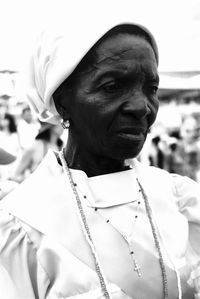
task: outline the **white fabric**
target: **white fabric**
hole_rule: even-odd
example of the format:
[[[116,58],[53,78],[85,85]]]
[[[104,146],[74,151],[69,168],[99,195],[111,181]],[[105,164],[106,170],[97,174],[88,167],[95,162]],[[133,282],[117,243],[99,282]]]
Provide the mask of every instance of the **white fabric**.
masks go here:
[[[178,268],[181,280],[183,299],[192,299],[194,290],[187,282],[189,278],[194,280],[198,271],[196,267],[200,259],[200,188],[198,184],[187,178],[169,174],[162,170],[145,166],[134,160],[135,168],[132,170],[89,178],[82,171],[72,170],[74,180],[78,186],[78,191],[83,204],[90,228],[99,257],[109,284],[109,288],[113,299],[146,298],[162,299],[162,280],[158,257],[143,200],[136,182],[136,177],[138,177],[150,201],[159,231],[159,238],[164,257],[168,280],[169,299],[176,299],[178,294],[176,277],[173,264]],[[85,240],[77,217],[74,196],[68,181],[57,161],[54,154],[50,151],[35,173],[2,201],[0,211],[0,287],[2,287],[4,299],[11,299],[13,293],[15,299],[48,299],[69,298],[92,299],[103,298],[95,270],[91,253]],[[136,259],[141,268],[142,278],[138,277],[133,269],[134,265],[130,251],[133,246]],[[126,237],[128,242],[124,241],[122,234]],[[138,201],[142,202],[138,209]],[[138,215],[136,222],[134,215]]]
[[[122,23],[129,23],[133,24],[133,20],[122,15],[115,17],[109,16],[109,18],[96,18],[92,24],[86,20],[77,25],[77,21],[75,18],[73,23],[69,23],[68,19],[63,20],[44,30],[38,38],[30,60],[30,62],[27,74],[28,83],[27,90],[27,97],[32,108],[41,120],[48,122],[58,123],[60,118],[54,104],[52,95],[57,88],[72,72],[87,52],[105,33],[115,26]],[[147,29],[140,25],[137,25],[149,34],[152,40],[153,38],[151,34]],[[157,52],[155,41],[153,41],[154,49]]]

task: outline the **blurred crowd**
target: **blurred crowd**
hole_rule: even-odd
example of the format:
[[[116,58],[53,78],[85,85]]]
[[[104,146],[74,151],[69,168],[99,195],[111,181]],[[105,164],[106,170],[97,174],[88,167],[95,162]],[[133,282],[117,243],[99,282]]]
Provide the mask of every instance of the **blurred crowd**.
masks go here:
[[[1,109],[0,118],[0,180],[1,184],[0,189],[0,199],[9,191],[26,178],[35,170],[49,149],[60,150],[63,144],[63,130],[61,126],[52,124],[42,123],[34,117],[29,107],[24,104],[21,108],[20,113],[16,114],[11,113],[9,110]]]
[[[188,176],[198,182],[200,182],[200,116],[199,112],[193,112],[193,113],[184,115],[182,116],[180,125],[177,127],[167,127],[162,124],[158,123],[151,131],[149,135],[145,146],[139,158],[150,165],[152,165],[166,170],[170,172]],[[169,114],[168,117],[172,117]]]

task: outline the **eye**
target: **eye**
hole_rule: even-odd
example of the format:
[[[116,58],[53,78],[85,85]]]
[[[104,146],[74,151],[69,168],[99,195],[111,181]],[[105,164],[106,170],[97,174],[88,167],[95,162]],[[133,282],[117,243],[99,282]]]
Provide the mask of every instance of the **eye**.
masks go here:
[[[108,93],[112,93],[122,89],[123,85],[121,82],[115,81],[110,81],[106,83],[101,86],[101,87],[104,91]]]
[[[158,85],[154,84],[149,84],[145,86],[146,93],[150,96],[151,95],[156,95],[158,90]]]
[[[150,91],[151,89],[151,93],[155,95],[156,93],[157,95],[158,87],[159,86],[151,86]]]

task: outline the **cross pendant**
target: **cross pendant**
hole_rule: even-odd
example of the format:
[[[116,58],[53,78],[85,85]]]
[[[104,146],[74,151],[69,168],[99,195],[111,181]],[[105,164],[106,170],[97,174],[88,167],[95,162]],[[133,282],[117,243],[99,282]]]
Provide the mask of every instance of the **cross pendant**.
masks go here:
[[[140,278],[142,274],[141,273],[141,267],[135,262],[134,264],[135,268],[134,266],[134,272],[135,270]]]

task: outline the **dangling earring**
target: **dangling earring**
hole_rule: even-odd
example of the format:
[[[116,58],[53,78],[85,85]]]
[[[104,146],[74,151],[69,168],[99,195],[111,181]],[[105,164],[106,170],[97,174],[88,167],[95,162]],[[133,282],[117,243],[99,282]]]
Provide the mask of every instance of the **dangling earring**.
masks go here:
[[[64,130],[65,129],[69,129],[70,125],[70,124],[69,120],[63,121],[65,120],[61,119],[61,124]]]

